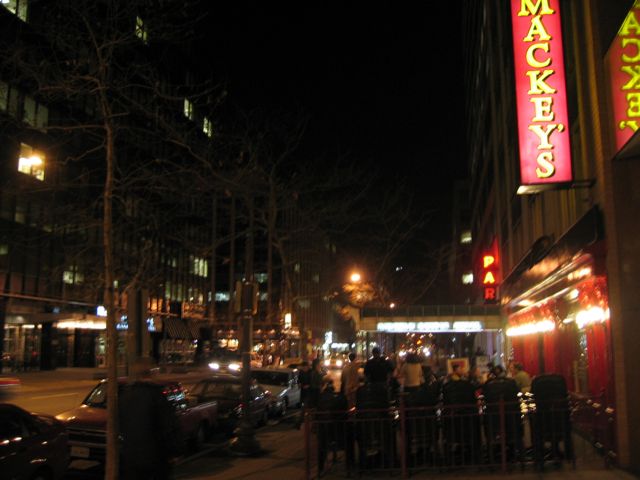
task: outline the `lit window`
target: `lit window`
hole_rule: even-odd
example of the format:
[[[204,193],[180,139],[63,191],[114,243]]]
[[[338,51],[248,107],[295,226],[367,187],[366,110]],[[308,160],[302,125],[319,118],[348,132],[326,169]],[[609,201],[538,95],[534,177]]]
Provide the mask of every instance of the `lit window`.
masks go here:
[[[472,236],[471,231],[467,230],[468,231],[463,231],[460,237],[460,243],[463,244],[470,244],[472,241]]]
[[[466,285],[474,284],[473,283],[473,281],[474,277],[472,272],[466,272],[462,274],[462,283]]]
[[[23,118],[24,122],[33,127],[42,129],[46,127],[48,123],[48,109],[42,105],[38,104],[31,96],[25,95],[23,109]]]
[[[206,117],[204,117],[203,122],[203,131],[210,139],[213,135],[213,129],[211,120]]]
[[[1,0],[0,5],[2,6],[11,12],[17,15],[21,20],[26,21],[27,19],[27,6],[28,0]]]
[[[18,166],[18,171],[36,178],[42,181],[44,180],[45,172],[45,158],[42,153],[25,144],[21,144]]]
[[[67,268],[63,273],[63,282],[70,285],[77,284],[81,284],[84,280],[84,275],[79,272],[77,265],[72,265]]]
[[[8,255],[9,250],[9,246],[6,244],[0,244],[0,256]]]
[[[254,276],[255,281],[262,284],[267,282],[268,280],[268,274],[266,273],[256,273]]]
[[[135,34],[135,35],[145,43],[147,43],[148,37],[148,35],[146,27],[143,21],[140,17],[136,17]]]
[[[320,275],[318,274],[314,274],[312,278],[312,281],[315,283],[319,283],[320,281]]]
[[[183,111],[184,115],[191,120],[193,120],[193,105],[189,100],[185,98],[184,100]]]
[[[296,273],[300,273],[301,267],[300,263],[296,263],[294,266],[294,272]]]
[[[205,259],[198,257],[190,256],[190,273],[202,277],[208,277],[208,263]]]

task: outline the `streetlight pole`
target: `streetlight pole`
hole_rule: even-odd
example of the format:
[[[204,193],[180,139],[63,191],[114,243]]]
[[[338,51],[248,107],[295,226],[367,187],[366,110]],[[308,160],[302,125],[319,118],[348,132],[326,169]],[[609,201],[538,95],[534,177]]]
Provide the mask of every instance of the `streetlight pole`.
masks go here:
[[[251,366],[250,362],[252,349],[253,317],[257,312],[257,299],[258,291],[257,286],[253,279],[253,252],[254,244],[253,239],[254,219],[253,198],[249,197],[248,201],[249,211],[249,224],[247,240],[245,246],[245,278],[236,288],[236,295],[239,295],[239,307],[242,326],[241,348],[242,352],[242,369],[241,376],[243,409],[237,436],[231,448],[236,455],[253,455],[258,453],[261,449],[259,442],[255,437],[255,433],[251,421],[251,396],[250,392],[251,380]]]

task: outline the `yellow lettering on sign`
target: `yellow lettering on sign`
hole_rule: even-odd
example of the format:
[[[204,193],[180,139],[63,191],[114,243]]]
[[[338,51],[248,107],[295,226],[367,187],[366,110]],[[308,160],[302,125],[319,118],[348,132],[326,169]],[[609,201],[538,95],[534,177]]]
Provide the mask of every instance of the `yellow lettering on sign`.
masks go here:
[[[485,255],[483,258],[483,267],[486,268],[495,263],[495,257],[491,255]]]
[[[640,24],[637,19],[634,11],[630,11],[622,25],[619,31],[618,35],[626,36],[632,33],[637,35],[640,34]]]
[[[542,22],[541,16],[538,15],[532,18],[531,25],[529,30],[527,34],[523,40],[527,42],[532,42],[537,35],[538,40],[549,41],[551,37],[546,30]]]
[[[483,280],[483,284],[494,284],[496,283],[495,278],[492,272],[491,271],[487,271],[485,275]]]
[[[552,176],[555,172],[555,167],[553,163],[553,153],[548,151],[539,154],[536,160],[539,167],[536,168],[536,174],[538,178],[548,178]]]
[[[555,114],[552,109],[553,103],[553,97],[535,97],[530,99],[530,102],[533,103],[535,115],[532,119],[532,122],[538,122],[553,121],[555,117]]]
[[[551,58],[548,57],[545,61],[538,61],[535,56],[536,50],[542,50],[548,53],[549,51],[549,43],[537,43],[532,45],[528,48],[526,56],[527,64],[534,68],[543,68],[549,66],[551,62]]]
[[[640,39],[636,38],[622,38],[622,47],[625,48],[629,45],[635,46],[636,53],[634,56],[630,56],[624,53],[622,54],[622,58],[623,62],[631,63],[635,63],[640,62]]]
[[[548,0],[538,0],[536,3],[535,0],[522,0],[521,4],[521,8],[517,16],[521,16],[536,15],[540,10],[540,15],[544,15],[556,13],[549,6]]]
[[[635,117],[640,117],[640,92],[634,92],[633,93],[629,93],[625,96],[628,102],[627,116],[632,118]]]
[[[563,125],[551,124],[547,124],[546,128],[540,125],[531,125],[527,128],[536,134],[540,140],[540,143],[537,148],[540,149],[550,149],[554,147],[549,140],[551,134],[554,130],[563,131]]]
[[[527,71],[526,73],[530,80],[530,89],[528,93],[531,95],[536,94],[551,94],[556,93],[557,90],[553,88],[546,83],[546,79],[555,73],[554,70],[536,71]]]
[[[621,71],[625,72],[631,76],[630,80],[621,88],[624,90],[629,90],[633,88],[640,88],[640,65],[626,65],[621,68]]]

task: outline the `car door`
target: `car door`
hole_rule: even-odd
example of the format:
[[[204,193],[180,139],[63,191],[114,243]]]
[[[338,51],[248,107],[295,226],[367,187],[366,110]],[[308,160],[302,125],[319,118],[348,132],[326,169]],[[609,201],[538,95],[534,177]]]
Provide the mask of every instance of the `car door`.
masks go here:
[[[253,385],[250,387],[251,405],[251,420],[254,425],[258,425],[266,416],[268,406],[267,403],[267,398],[263,389],[258,385]]]

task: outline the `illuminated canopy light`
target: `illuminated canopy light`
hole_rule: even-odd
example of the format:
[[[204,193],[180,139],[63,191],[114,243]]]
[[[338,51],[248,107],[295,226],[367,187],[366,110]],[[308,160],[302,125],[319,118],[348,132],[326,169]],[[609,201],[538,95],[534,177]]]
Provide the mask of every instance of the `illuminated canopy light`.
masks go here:
[[[588,309],[580,311],[576,315],[576,325],[581,329],[588,325],[596,323],[602,323],[609,319],[610,313],[609,309],[604,310],[600,307],[592,307]]]
[[[87,329],[102,330],[106,329],[106,322],[78,321],[75,320],[71,321],[62,321],[57,323],[57,328],[62,329]]]
[[[555,329],[555,323],[551,320],[542,320],[542,321],[520,325],[507,328],[506,335],[510,337],[515,336],[520,336],[532,334],[537,333],[542,333],[552,331]]]
[[[394,333],[419,332],[456,332],[479,331],[483,330],[483,324],[479,321],[455,321],[452,326],[450,322],[380,322],[376,325],[378,331]]]

